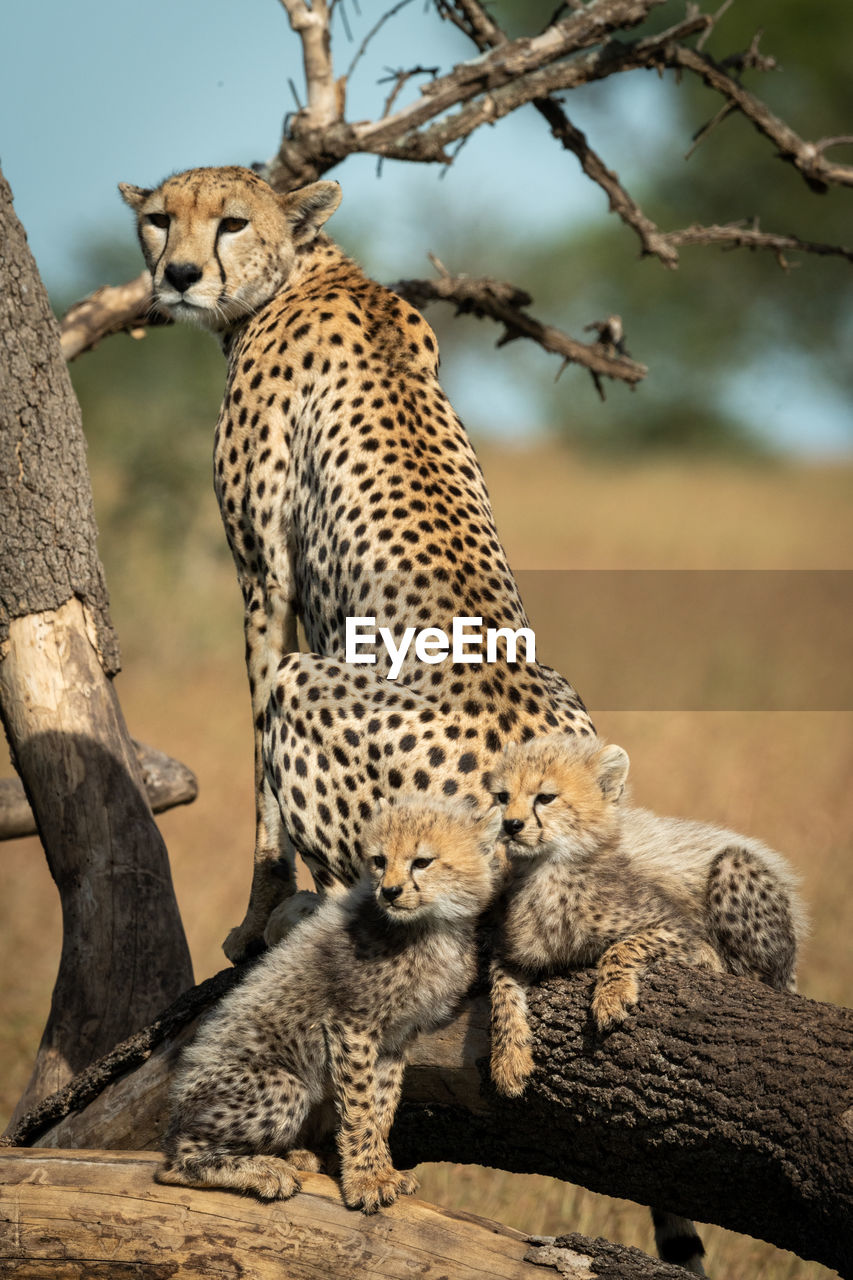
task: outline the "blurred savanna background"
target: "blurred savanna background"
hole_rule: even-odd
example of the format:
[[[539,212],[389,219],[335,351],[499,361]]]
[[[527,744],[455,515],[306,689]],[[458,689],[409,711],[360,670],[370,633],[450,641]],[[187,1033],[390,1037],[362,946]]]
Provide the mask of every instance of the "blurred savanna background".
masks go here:
[[[602,732],[630,752],[635,800],[668,813],[707,819],[752,833],[786,853],[802,876],[813,928],[800,968],[800,991],[815,999],[853,1003],[853,794],[853,705],[850,692],[853,444],[851,263],[836,257],[792,255],[785,270],[769,255],[685,249],[677,272],[637,257],[637,244],[529,108],[472,139],[447,173],[353,159],[337,171],[345,198],[329,229],[379,280],[429,273],[427,249],[454,271],[495,275],[529,290],[535,316],[580,336],[586,324],[620,313],[630,354],[651,370],[637,391],[609,384],[605,404],[580,369],[556,375],[557,361],[521,341],[495,351],[495,329],[433,308],[428,314],[440,337],[444,383],[477,444],[499,525],[546,659],[575,681]],[[198,980],[224,967],[221,939],[243,916],[252,867],[251,730],[238,593],[212,490],[210,454],[225,366],[206,335],[171,328],[110,339],[71,367],[87,438],[101,545],[124,662],[117,688],[132,734],[188,763],[200,778],[198,802],[160,818]],[[221,0],[153,0],[144,32],[131,29],[117,7],[91,0],[85,19],[51,3],[52,22],[39,18],[44,78],[24,88],[13,39],[0,52],[0,95],[15,95],[17,123],[3,140],[4,169],[57,309],[101,284],[130,278],[140,267],[131,227],[114,194],[114,182],[154,183],[170,169],[270,156],[300,58],[280,4],[247,0],[239,20]],[[761,216],[762,227],[830,245],[850,241],[850,193],[814,194],[741,119],[723,120],[685,164],[692,137],[720,105],[697,84],[637,72],[572,93],[566,108],[651,217],[667,228]],[[748,47],[757,27],[782,68],[747,82],[807,139],[852,132],[853,90],[837,6],[830,0],[739,0],[722,20],[709,45],[718,57]],[[46,1015],[62,937],[58,901],[37,840],[0,848],[0,1109],[8,1116],[25,1082]],[[424,1197],[546,1235],[573,1229],[652,1248],[646,1211],[552,1181],[438,1165],[422,1171]],[[417,0],[380,32],[351,89],[354,119],[381,110],[383,68],[418,63],[445,67],[472,55],[461,35]],[[100,114],[82,70],[97,65],[103,96],[119,49],[132,40],[134,69],[157,64],[156,21],[167,13],[174,42],[193,37],[201,51],[195,85],[127,104],[123,83]],[[825,1272],[775,1249],[707,1227],[708,1273],[731,1280],[814,1280]],[[554,2],[498,0],[493,10],[514,34],[542,27]],[[60,145],[45,116],[60,97],[75,146]],[[355,46],[385,6],[360,19],[349,4]],[[672,2],[653,15],[657,27],[674,22],[684,9]],[[9,15],[21,50],[33,16]],[[45,185],[45,172],[62,177],[63,200]],[[338,29],[343,67],[354,51]]]

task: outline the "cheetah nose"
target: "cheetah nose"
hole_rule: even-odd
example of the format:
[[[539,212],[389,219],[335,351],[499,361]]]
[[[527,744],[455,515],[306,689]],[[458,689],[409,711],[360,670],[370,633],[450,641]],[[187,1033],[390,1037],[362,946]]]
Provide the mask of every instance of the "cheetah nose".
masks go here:
[[[517,835],[522,829],[524,825],[524,821],[517,818],[508,818],[503,821],[503,828],[506,833],[511,836]]]
[[[403,887],[399,885],[387,886],[382,887],[381,892],[382,896],[388,901],[391,902],[397,899],[403,892]]]
[[[164,274],[165,278],[178,292],[183,293],[202,277],[202,271],[195,263],[170,263],[165,269]]]

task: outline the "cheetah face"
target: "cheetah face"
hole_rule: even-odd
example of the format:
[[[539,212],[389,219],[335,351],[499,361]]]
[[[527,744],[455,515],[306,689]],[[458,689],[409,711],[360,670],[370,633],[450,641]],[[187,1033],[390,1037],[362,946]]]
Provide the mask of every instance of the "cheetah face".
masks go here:
[[[495,852],[501,825],[501,813],[493,807],[483,818],[470,809],[417,797],[389,806],[383,803],[365,833],[365,864],[377,905],[390,921],[402,923],[424,920],[456,922],[477,917],[484,910],[497,890],[500,864]]]
[[[507,748],[501,762],[490,773],[487,785],[502,814],[502,839],[511,858],[522,860],[555,855],[573,859],[586,857],[617,834],[620,816],[619,803],[624,790],[629,760],[622,747],[604,745],[598,739],[556,734]]]
[[[123,199],[135,210],[141,247],[152,277],[155,305],[172,317],[221,333],[262,307],[283,288],[294,267],[299,246],[313,239],[341,200],[337,182],[319,182],[281,197],[251,170],[235,167],[191,170],[171,177],[154,190],[123,184],[119,186]]]

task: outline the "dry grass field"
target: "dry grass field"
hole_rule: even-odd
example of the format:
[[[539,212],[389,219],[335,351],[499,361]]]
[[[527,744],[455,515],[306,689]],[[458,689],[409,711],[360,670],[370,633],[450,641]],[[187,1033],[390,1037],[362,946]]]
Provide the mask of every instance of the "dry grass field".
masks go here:
[[[550,637],[546,659],[570,674],[591,706],[600,732],[625,746],[631,755],[635,799],[664,812],[700,817],[753,833],[786,853],[801,874],[814,925],[801,965],[800,988],[806,996],[853,1004],[853,857],[853,725],[848,680],[850,637],[832,591],[813,635],[831,638],[812,652],[765,644],[756,667],[754,697],[741,670],[736,691],[703,704],[702,680],[691,704],[658,711],[643,693],[643,671],[631,668],[632,634],[643,622],[643,595],[634,593],[631,616],[607,622],[622,629],[618,651],[637,694],[619,705],[612,700],[613,651],[595,639],[595,577],[580,606]],[[517,570],[550,570],[555,592],[566,588],[560,570],[846,570],[853,556],[852,468],[680,462],[592,464],[549,446],[516,453],[491,447],[480,451],[504,541]],[[135,541],[103,548],[126,665],[117,686],[132,733],[187,762],[200,777],[199,801],[161,818],[198,979],[223,967],[220,940],[242,916],[249,885],[252,812],[250,727],[237,594],[230,564],[220,552],[212,494],[201,531],[189,541],[181,567],[163,571]],[[8,1115],[25,1081],[46,1013],[60,948],[59,906],[37,841],[7,842],[0,853],[0,1110]],[[497,1218],[532,1233],[578,1230],[652,1248],[646,1211],[553,1181],[472,1168],[434,1166],[423,1169],[423,1196],[439,1203]],[[830,1274],[765,1245],[707,1228],[708,1270],[720,1280],[811,1280]],[[782,635],[802,601],[777,594],[761,611],[770,635]],[[96,476],[96,505],[109,503],[109,476]],[[821,667],[820,700],[810,702],[809,670]],[[650,593],[647,609],[667,634],[659,600]],[[726,608],[720,608],[718,626],[726,630]],[[755,710],[772,704],[799,709]],[[675,654],[680,635],[668,634]],[[547,611],[547,590],[536,610]]]

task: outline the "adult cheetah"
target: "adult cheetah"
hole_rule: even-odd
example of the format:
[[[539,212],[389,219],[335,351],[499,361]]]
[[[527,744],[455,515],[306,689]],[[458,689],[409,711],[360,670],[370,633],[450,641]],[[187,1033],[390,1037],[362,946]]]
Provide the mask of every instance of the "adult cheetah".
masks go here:
[[[351,883],[364,807],[377,792],[405,788],[446,794],[465,782],[472,794],[486,796],[481,783],[502,745],[552,731],[593,732],[582,702],[565,679],[536,663],[424,665],[410,652],[395,682],[388,681],[389,659],[382,651],[370,670],[344,665],[346,618],[372,616],[399,641],[407,627],[451,629],[453,617],[480,618],[484,629],[529,626],[495,526],[485,484],[472,445],[439,383],[437,340],[421,314],[367,276],[320,229],[341,200],[338,184],[324,180],[281,197],[249,169],[229,167],[188,170],[149,190],[121,184],[122,197],[137,213],[139,235],[159,309],[216,332],[228,359],[228,376],[214,446],[215,487],[244,600],[246,651],[255,727],[256,834],[254,879],[247,918],[225,941],[226,954],[235,961],[260,948],[269,915],[295,888],[294,857],[286,831],[303,850],[309,843],[315,877],[324,889]],[[344,736],[336,749],[356,767],[340,767],[331,790],[318,764],[319,788],[312,795],[314,826],[307,822],[298,769],[327,756],[321,746],[336,723]],[[297,618],[314,653],[280,664],[297,647]],[[307,720],[314,691],[330,724]],[[261,739],[267,718],[266,773]],[[376,780],[376,751],[384,767]]]

